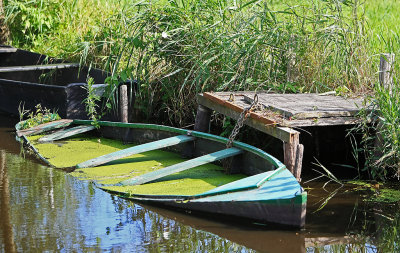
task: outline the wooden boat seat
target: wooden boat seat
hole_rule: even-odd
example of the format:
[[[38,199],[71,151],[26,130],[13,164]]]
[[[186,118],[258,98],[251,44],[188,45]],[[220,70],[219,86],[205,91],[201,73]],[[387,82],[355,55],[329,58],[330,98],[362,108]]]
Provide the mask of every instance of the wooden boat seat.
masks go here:
[[[23,130],[19,130],[17,131],[17,135],[18,137],[25,136],[34,135],[49,131],[54,129],[66,127],[72,124],[73,120],[69,119],[63,119],[55,121],[54,121],[39,125],[39,126],[34,127]]]
[[[45,136],[39,139],[38,141],[39,143],[50,142],[66,138],[79,134],[87,132],[95,129],[95,127],[90,125],[81,125],[79,126],[78,126],[62,130],[56,132]]]
[[[71,68],[79,67],[79,64],[77,63],[61,63],[59,64],[48,64],[38,65],[18,66],[14,66],[0,67],[0,73],[12,72],[29,71],[48,70],[60,69]],[[1,51],[1,47],[0,49]]]
[[[135,146],[108,154],[80,163],[75,167],[79,168],[83,168],[99,166],[108,162],[116,160],[133,155],[149,151],[163,148],[179,144],[192,141],[196,138],[190,136],[184,135],[180,135],[160,140]]]
[[[121,182],[120,185],[124,186],[128,185],[132,186],[147,183],[166,176],[180,172],[202,165],[241,154],[243,151],[240,149],[232,147],[227,149],[222,150],[209,154],[192,159],[161,169],[138,176]]]

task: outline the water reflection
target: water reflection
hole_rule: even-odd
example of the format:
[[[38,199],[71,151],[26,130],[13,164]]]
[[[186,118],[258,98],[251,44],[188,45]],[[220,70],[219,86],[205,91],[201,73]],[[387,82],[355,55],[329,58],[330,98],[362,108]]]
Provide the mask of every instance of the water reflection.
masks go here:
[[[68,252],[106,251],[121,252],[140,252],[144,251],[181,252],[295,252],[399,252],[399,243],[400,219],[397,205],[383,206],[367,204],[361,200],[359,194],[352,192],[346,187],[339,189],[322,210],[315,212],[335,188],[329,189],[327,193],[317,184],[310,184],[306,230],[298,231],[282,231],[263,226],[246,226],[235,221],[218,221],[209,217],[204,218],[160,208],[138,204],[115,197],[96,188],[90,183],[78,180],[59,170],[52,169],[40,164],[28,154],[20,155],[20,145],[14,140],[12,118],[0,118],[0,251],[7,252],[43,251]]]
[[[6,154],[4,150],[0,150],[0,208],[1,226],[1,230],[3,235],[2,237],[4,241],[2,245],[2,250],[6,252],[16,252],[14,240],[14,236],[11,222],[10,213],[10,197],[8,177],[6,165]]]

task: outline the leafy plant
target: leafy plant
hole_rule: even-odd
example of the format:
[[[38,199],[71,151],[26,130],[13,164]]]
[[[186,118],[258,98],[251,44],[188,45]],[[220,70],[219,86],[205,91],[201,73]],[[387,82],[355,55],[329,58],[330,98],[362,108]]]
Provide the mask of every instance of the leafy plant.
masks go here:
[[[101,117],[101,116],[98,111],[99,103],[101,101],[101,97],[96,92],[96,90],[94,86],[94,79],[90,76],[87,80],[87,86],[86,84],[85,88],[87,91],[87,96],[83,101],[88,117],[93,121],[92,125],[97,127],[98,129],[99,127],[98,121]]]
[[[42,124],[61,119],[59,115],[55,112],[51,112],[49,109],[45,108],[42,107],[41,104],[37,104],[34,111],[25,110],[23,105],[21,106],[20,104],[19,109],[20,123],[21,129],[27,129]],[[25,120],[24,121],[25,116],[27,116]]]

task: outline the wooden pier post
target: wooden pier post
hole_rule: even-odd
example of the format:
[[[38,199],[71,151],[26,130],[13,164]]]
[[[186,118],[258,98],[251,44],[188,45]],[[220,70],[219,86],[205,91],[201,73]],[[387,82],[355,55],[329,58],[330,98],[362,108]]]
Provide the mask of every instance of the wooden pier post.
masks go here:
[[[210,122],[212,111],[212,110],[204,106],[199,104],[197,110],[197,112],[195,120],[194,130],[208,133],[210,130]]]
[[[291,172],[300,183],[301,179],[301,173],[304,147],[303,145],[299,143],[299,137],[300,133],[296,133],[298,134],[292,134],[289,141],[288,142],[284,142],[284,163],[289,171],[291,171]]]
[[[388,90],[391,95],[393,82],[392,67],[395,58],[395,54],[391,53],[383,53],[380,57],[379,75],[379,79],[380,85],[384,87],[384,88]],[[380,130],[382,127],[382,123],[378,120],[376,127],[376,138],[374,144],[374,155],[378,160],[383,154],[381,150],[380,150],[384,144],[382,134],[381,135]]]
[[[199,104],[197,110],[197,112],[195,120],[194,131],[206,132],[206,133],[210,132],[210,122],[212,111],[212,110],[204,106]],[[182,152],[182,156],[186,158],[191,158],[194,156],[195,142],[194,140],[193,142],[189,142],[181,145],[184,145]]]
[[[121,84],[119,87],[119,99],[120,117],[120,121],[124,123],[128,123],[128,115],[129,115],[128,111],[129,105],[128,92],[128,88],[126,84]]]
[[[383,53],[385,54],[381,54],[380,58],[379,77],[379,81],[382,86],[384,86],[384,88],[389,90],[391,94],[393,81],[392,68],[393,62],[394,64],[395,55],[392,53]]]

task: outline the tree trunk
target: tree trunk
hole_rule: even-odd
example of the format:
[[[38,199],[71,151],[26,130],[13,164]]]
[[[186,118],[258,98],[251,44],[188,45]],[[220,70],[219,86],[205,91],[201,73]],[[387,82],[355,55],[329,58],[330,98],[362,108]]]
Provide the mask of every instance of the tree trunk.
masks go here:
[[[8,27],[5,22],[4,1],[3,3],[3,0],[0,0],[0,44],[5,44],[8,42],[9,38],[9,31]]]

